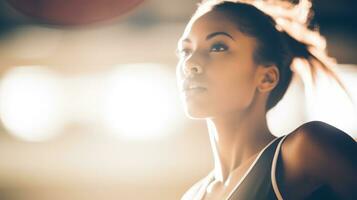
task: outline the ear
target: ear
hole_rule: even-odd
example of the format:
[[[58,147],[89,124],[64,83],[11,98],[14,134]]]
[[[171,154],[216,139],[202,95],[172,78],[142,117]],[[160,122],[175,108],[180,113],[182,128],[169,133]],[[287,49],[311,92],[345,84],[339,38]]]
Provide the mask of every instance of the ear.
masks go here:
[[[279,69],[275,66],[277,65],[271,65],[267,66],[260,66],[259,69],[259,76],[258,81],[257,88],[259,92],[268,92],[274,89],[278,83],[279,81]]]

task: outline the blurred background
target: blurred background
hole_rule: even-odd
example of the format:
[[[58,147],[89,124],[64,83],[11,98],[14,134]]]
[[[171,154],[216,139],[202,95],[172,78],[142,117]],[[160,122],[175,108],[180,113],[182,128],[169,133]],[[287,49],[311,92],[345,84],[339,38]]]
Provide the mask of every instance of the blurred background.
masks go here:
[[[192,184],[207,174],[213,166],[205,121],[191,120],[185,116],[176,86],[175,71],[177,59],[175,55],[176,45],[186,23],[195,9],[197,2],[190,0],[170,1],[148,0],[144,1],[104,0],[41,1],[37,0],[0,0],[0,200],[52,200],[137,199],[179,199]],[[346,101],[343,93],[328,84],[324,84],[316,95],[306,100],[303,84],[296,76],[284,99],[268,114],[269,126],[276,137],[288,133],[303,123],[312,120],[321,120],[332,124],[357,139],[356,108]],[[313,23],[319,24],[322,34],[326,36],[329,55],[335,57],[339,63],[338,73],[357,104],[357,19],[357,0],[314,0],[315,17]]]

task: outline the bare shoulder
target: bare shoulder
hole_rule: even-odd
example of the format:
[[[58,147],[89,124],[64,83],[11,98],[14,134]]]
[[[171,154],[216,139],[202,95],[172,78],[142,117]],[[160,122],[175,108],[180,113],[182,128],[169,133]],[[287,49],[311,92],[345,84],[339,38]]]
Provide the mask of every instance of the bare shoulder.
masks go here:
[[[331,125],[321,121],[311,121],[300,126],[287,136],[282,146],[282,157],[285,173],[286,182],[293,182],[299,179],[306,180],[310,180],[312,185],[327,185],[335,191],[339,195],[345,199],[352,199],[357,197],[356,191],[353,190],[352,185],[357,185],[357,144],[355,140],[343,131]]]
[[[349,157],[352,161],[356,162],[357,144],[353,138],[343,131],[327,123],[320,121],[312,121],[304,124],[299,127],[287,136],[285,143],[283,146],[290,151],[294,151],[297,158],[304,159],[319,155],[323,157],[327,155],[330,159],[336,156],[342,156],[347,158]],[[309,163],[305,163],[305,165]]]
[[[326,151],[335,154],[335,153],[346,154],[346,156],[351,156],[351,158],[356,158],[357,143],[353,138],[343,131],[331,125],[321,121],[312,121],[304,124],[299,127],[287,136],[285,144],[289,143],[290,148],[294,148],[294,150],[301,150],[297,152],[303,153],[305,152],[314,153],[316,150],[316,153],[321,153],[326,154]]]

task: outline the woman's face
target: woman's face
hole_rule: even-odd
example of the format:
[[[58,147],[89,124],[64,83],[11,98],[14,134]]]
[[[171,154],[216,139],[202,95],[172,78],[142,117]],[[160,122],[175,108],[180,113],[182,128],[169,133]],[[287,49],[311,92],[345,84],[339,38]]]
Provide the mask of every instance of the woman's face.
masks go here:
[[[244,34],[223,14],[216,11],[209,11],[209,12],[191,21],[187,26],[178,44],[179,62],[177,66],[177,79],[185,107],[186,114],[192,118],[211,118],[230,113],[243,112],[251,103],[254,98],[257,86],[257,66],[253,60],[253,53],[256,45],[255,39]],[[197,89],[187,89],[187,87],[194,87],[196,86],[201,87]]]

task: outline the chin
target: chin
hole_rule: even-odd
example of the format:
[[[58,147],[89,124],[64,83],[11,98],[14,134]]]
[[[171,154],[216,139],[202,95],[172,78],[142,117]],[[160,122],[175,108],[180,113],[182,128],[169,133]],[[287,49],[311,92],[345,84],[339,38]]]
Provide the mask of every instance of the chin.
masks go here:
[[[213,105],[208,103],[205,101],[204,101],[185,100],[184,99],[183,104],[184,110],[187,117],[191,119],[204,119],[210,117],[212,113],[212,107]]]
[[[207,111],[199,109],[187,108],[186,107],[185,112],[186,116],[191,119],[204,119],[210,116],[209,115],[207,112]]]

